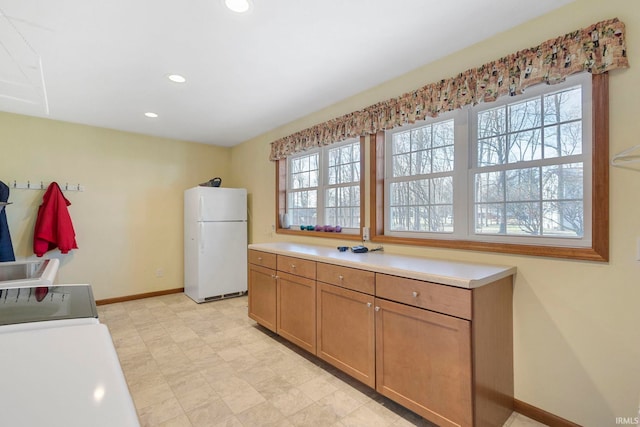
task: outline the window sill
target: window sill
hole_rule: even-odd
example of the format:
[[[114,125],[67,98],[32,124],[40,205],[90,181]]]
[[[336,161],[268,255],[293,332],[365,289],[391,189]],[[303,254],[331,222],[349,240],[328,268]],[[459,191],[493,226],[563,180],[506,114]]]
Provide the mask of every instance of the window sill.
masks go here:
[[[382,235],[372,235],[371,241],[376,243],[397,244],[439,248],[470,250],[520,255],[548,257],[603,262],[608,262],[608,248],[598,248],[592,247],[584,248],[530,245],[520,244],[512,244],[459,240],[420,239],[414,238],[393,237]]]
[[[354,234],[330,232],[311,231],[291,229],[277,228],[276,230],[276,234],[291,235],[309,237],[324,238],[346,240],[362,241],[362,236],[359,234]]]

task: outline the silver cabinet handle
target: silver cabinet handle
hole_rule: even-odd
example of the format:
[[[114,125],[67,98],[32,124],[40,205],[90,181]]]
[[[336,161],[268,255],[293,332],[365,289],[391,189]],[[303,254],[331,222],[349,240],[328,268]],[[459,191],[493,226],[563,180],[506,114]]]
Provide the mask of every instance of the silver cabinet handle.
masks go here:
[[[413,297],[417,297],[419,296],[419,292],[415,291],[412,293]]]
[[[279,279],[279,276],[275,275],[272,277],[277,280]]]
[[[272,279],[276,279],[276,275],[272,274],[271,277]]]
[[[376,312],[380,310],[380,307],[378,306],[376,306],[375,309]]]
[[[367,307],[371,307],[372,305],[372,303],[371,302],[367,302]]]
[[[343,281],[344,277],[343,275],[339,275],[338,277],[341,281],[342,279]]]
[[[291,268],[294,269],[296,268],[296,265],[295,264],[291,264]]]
[[[261,257],[256,258],[259,260],[257,261],[261,261],[264,259]]]

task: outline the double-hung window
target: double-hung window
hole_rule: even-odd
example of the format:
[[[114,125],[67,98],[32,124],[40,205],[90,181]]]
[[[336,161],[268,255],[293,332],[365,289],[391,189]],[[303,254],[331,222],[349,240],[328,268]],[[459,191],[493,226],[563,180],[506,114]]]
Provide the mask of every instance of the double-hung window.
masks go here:
[[[319,150],[311,153],[289,158],[288,161],[288,170],[287,203],[290,223],[294,225],[302,225],[316,224],[318,217],[318,196],[320,173],[320,156]]]
[[[604,228],[599,228],[597,205],[609,196],[604,188],[595,193],[592,187],[606,171],[607,160],[598,159],[595,152],[607,154],[606,115],[606,77],[598,76],[598,85],[593,85],[591,74],[583,73],[567,78],[565,82],[553,85],[542,84],[528,88],[524,94],[503,97],[494,102],[484,103],[447,113],[439,117],[388,130],[376,137],[372,154],[378,156],[372,185],[383,189],[371,193],[376,197],[384,193],[384,205],[378,199],[373,201],[374,240],[402,243],[538,254],[573,258],[600,259],[607,246]],[[604,223],[608,222],[606,207],[599,205]],[[594,228],[598,230],[598,244],[594,244]],[[381,163],[379,147],[382,143],[384,147]]]
[[[361,193],[362,185],[361,172],[363,155],[360,137],[291,156],[286,159],[286,188],[278,190],[284,192],[286,207],[278,206],[281,211],[288,213],[291,229],[301,231],[302,226],[306,232],[311,227],[321,226],[318,231],[332,231],[339,225],[343,234],[360,234],[362,214]]]
[[[347,229],[352,229],[359,232],[361,218],[360,213],[361,200],[360,187],[361,176],[360,165],[361,156],[359,140],[352,141],[338,146],[333,146],[323,149],[326,163],[326,169],[324,191],[324,220],[325,224],[338,225]]]
[[[473,122],[471,140],[472,153],[471,182],[472,187],[471,234],[501,241],[512,240],[531,243],[546,243],[565,246],[587,246],[591,244],[589,224],[591,212],[590,202],[591,190],[591,79],[572,79],[561,86],[539,86],[515,100],[510,99],[471,110]]]
[[[389,221],[388,230],[392,232],[425,233],[453,233],[454,126],[454,119],[449,119],[403,128],[390,133],[388,149],[389,153],[387,166],[389,170],[387,182],[389,204],[387,209]]]

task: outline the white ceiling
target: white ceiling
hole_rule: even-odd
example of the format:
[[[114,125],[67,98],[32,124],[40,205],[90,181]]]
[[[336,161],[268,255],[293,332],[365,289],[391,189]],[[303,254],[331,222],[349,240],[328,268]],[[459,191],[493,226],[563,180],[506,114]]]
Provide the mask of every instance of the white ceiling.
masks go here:
[[[241,16],[226,9],[220,0],[0,0],[0,110],[114,129],[225,146],[231,146],[330,105],[568,3],[574,0],[539,0],[526,2],[499,0],[255,0],[251,13]],[[183,85],[170,82],[165,76],[179,72],[188,79]],[[151,120],[142,114],[153,111],[160,116]]]

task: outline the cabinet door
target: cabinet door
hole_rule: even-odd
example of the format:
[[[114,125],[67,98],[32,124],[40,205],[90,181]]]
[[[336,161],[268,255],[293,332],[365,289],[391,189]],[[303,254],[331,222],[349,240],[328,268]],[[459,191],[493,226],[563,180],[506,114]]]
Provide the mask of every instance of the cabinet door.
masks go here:
[[[386,396],[440,426],[472,426],[472,391],[470,329],[470,321],[380,299],[376,299],[376,390]]]
[[[367,385],[375,388],[375,354],[374,297],[362,293],[323,283],[317,282],[317,356]]]
[[[248,310],[249,312],[249,317],[270,330],[276,333],[276,286],[275,271],[267,268],[255,265],[249,264],[248,296],[249,304]]]
[[[316,281],[278,271],[277,290],[277,331],[279,335],[311,353],[316,355]]]

